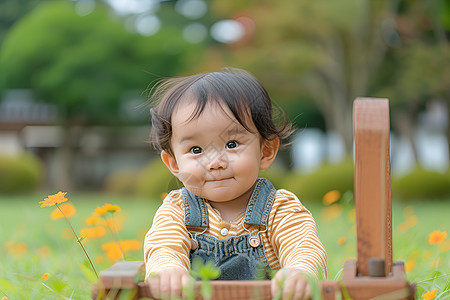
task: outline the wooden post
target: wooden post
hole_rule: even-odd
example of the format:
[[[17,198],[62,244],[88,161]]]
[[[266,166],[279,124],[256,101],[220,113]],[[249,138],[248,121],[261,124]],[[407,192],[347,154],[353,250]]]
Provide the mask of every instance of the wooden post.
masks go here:
[[[354,192],[356,212],[357,244],[357,275],[369,276],[369,259],[376,259],[380,262],[384,261],[384,276],[388,275],[392,267],[392,221],[390,179],[390,140],[389,105],[388,99],[365,98],[357,98],[354,102],[353,112],[355,147],[355,173]]]

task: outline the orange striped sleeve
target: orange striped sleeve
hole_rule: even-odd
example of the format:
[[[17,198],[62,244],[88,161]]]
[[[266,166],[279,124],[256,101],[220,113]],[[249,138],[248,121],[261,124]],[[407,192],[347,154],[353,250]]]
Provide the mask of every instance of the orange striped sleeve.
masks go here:
[[[145,237],[144,246],[144,257],[146,268],[146,279],[152,273],[156,273],[163,269],[171,267],[178,267],[186,270],[190,270],[189,254],[191,245],[190,236],[184,225],[184,214],[180,190],[170,192],[156,214],[152,226]]]
[[[317,278],[326,278],[326,253],[322,243],[319,239],[315,222],[310,212],[305,208],[294,194],[285,190],[278,190],[273,207],[269,216],[268,229],[267,235],[275,255],[278,259],[279,263],[282,268],[290,268],[301,269]]]

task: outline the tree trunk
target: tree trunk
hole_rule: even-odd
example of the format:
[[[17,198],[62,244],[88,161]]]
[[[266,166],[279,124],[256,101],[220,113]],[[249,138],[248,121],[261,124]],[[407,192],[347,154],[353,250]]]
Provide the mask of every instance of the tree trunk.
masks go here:
[[[405,137],[410,144],[413,152],[413,155],[416,165],[420,166],[420,162],[419,160],[418,153],[414,138],[414,125],[415,115],[413,112],[406,110],[399,110],[393,114],[394,125],[401,136]]]

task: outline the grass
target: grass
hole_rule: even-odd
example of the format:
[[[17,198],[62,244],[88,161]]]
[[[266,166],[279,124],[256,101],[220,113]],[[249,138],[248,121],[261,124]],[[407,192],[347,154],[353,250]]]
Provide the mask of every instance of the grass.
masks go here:
[[[49,216],[54,207],[40,208],[38,202],[43,200],[48,194],[41,193],[27,196],[0,196],[0,298],[6,296],[11,299],[89,299],[93,280],[89,264],[64,219],[51,220]],[[417,283],[417,296],[419,300],[423,293],[437,288],[436,300],[450,297],[445,291],[450,291],[450,242],[448,237],[439,245],[429,245],[428,240],[429,234],[435,230],[450,231],[450,221],[448,217],[450,200],[444,201],[426,200],[410,203],[393,202],[393,236],[394,260],[402,260],[407,263],[407,279]],[[68,194],[67,196],[77,209],[77,214],[69,219],[78,234],[81,228],[86,227],[85,220],[96,208],[106,203],[117,204],[122,210],[114,215],[120,228],[119,233],[120,240],[134,240],[143,241],[146,231],[150,228],[153,216],[161,201],[130,197],[113,197],[101,194]],[[345,204],[326,207],[320,203],[304,203],[312,213],[316,220],[320,237],[328,253],[328,280],[338,279],[344,260],[356,257],[355,225],[351,207]],[[83,243],[97,270],[100,271],[114,264],[106,256],[101,247],[103,243],[114,240],[114,236],[109,233],[102,238],[93,240],[85,239]],[[143,260],[142,250],[126,252],[126,260]],[[42,279],[45,273],[48,273],[48,279]]]

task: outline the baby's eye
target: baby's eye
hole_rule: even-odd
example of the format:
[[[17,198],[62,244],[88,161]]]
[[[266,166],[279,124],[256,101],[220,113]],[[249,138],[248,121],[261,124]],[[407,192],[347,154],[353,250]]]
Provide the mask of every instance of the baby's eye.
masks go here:
[[[201,147],[195,146],[190,149],[190,153],[195,154],[199,154],[203,153],[203,149]]]
[[[235,141],[230,141],[226,144],[226,148],[229,149],[233,149],[237,147],[238,145],[239,144]]]

